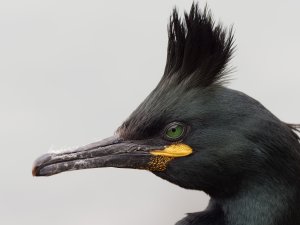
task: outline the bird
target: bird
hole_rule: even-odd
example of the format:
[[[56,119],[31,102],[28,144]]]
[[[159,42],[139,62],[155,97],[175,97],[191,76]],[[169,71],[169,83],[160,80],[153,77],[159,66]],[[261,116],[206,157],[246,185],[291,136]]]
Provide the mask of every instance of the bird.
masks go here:
[[[299,125],[286,123],[280,120],[259,102],[242,92],[225,87],[233,70],[229,65],[236,49],[233,28],[216,22],[207,6],[202,8],[195,1],[189,10],[180,17],[176,8],[172,11],[168,25],[168,42],[166,64],[161,80],[148,96],[117,129],[114,135],[108,138],[67,151],[55,153],[46,153],[35,160],[32,170],[33,176],[49,176],[67,171],[92,168],[111,167],[147,170],[159,177],[183,188],[202,191],[208,194],[210,198],[207,208],[201,212],[189,213],[179,221],[175,225],[300,225],[300,147],[298,134]]]

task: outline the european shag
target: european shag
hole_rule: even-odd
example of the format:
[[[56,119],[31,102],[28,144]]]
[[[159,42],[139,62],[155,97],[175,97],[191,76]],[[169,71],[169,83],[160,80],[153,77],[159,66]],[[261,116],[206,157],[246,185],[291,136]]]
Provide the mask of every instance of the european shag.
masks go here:
[[[300,145],[296,126],[285,123],[278,119],[259,102],[241,92],[227,88],[223,85],[229,71],[228,65],[234,51],[234,39],[232,30],[214,22],[208,9],[201,10],[195,2],[189,12],[184,14],[183,18],[179,17],[176,9],[173,10],[168,27],[168,44],[166,65],[163,76],[157,86],[117,130],[114,136],[67,152],[45,154],[35,161],[33,169],[33,176],[49,176],[66,171],[102,167],[130,168],[148,170],[160,177],[184,188],[205,191],[211,198],[205,211],[190,214],[175,224],[180,225],[300,225]]]

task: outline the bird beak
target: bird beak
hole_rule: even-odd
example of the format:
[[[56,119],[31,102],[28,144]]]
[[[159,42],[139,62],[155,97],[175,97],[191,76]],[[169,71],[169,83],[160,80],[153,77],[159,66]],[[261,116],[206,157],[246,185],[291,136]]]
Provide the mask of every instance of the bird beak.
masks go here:
[[[154,154],[159,154],[160,151],[166,154],[164,151],[165,146],[151,146],[140,143],[142,141],[125,141],[116,136],[114,136],[97,142],[65,152],[53,153],[48,153],[38,158],[34,163],[32,171],[33,176],[48,176],[67,171],[103,167],[133,168],[136,169],[145,169],[153,171],[162,170],[167,163],[173,157],[164,156],[160,156],[159,162],[157,161],[159,156]]]

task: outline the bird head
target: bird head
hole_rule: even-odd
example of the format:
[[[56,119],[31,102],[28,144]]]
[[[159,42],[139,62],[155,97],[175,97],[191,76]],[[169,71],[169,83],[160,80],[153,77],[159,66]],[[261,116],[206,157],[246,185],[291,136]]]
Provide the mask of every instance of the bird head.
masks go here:
[[[168,27],[168,45],[166,65],[164,73],[158,85],[117,130],[114,136],[67,152],[45,154],[34,162],[33,175],[38,176],[48,176],[66,171],[91,168],[107,167],[131,168],[148,170],[160,177],[185,188],[203,190],[211,195],[227,196],[233,194],[250,176],[254,179],[264,176],[270,176],[281,173],[282,166],[296,155],[296,150],[284,150],[293,143],[297,143],[297,138],[288,125],[280,121],[255,100],[240,92],[223,87],[229,70],[227,65],[231,58],[234,49],[232,29],[227,29],[213,21],[209,9],[200,10],[197,4],[193,4],[189,13],[185,13],[183,18],[179,17],[176,9],[172,13]]]

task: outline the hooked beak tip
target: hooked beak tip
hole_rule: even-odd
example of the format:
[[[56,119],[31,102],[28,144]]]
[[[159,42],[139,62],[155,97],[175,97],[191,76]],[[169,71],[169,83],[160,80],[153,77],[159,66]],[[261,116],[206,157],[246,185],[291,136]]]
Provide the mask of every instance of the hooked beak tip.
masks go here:
[[[40,157],[33,163],[32,172],[32,176],[39,176],[39,169],[42,164],[50,160],[51,158],[51,154],[47,153],[48,154],[45,154]]]
[[[33,166],[32,171],[32,176],[38,176],[38,170],[36,166]]]

